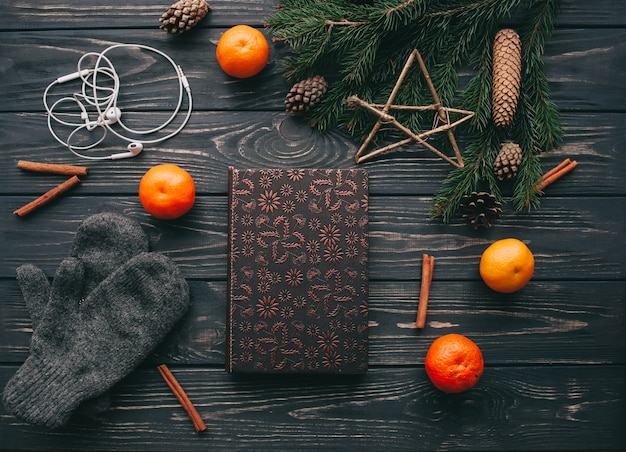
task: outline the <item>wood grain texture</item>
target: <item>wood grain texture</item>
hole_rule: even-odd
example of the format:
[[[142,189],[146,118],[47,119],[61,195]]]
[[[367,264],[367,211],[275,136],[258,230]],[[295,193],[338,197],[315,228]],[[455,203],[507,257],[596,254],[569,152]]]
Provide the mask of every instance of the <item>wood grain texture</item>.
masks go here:
[[[353,167],[358,144],[343,130],[322,134],[283,112],[283,98],[289,87],[281,75],[281,62],[289,50],[272,44],[269,66],[253,80],[235,80],[222,73],[213,53],[221,32],[241,22],[261,28],[278,3],[274,0],[210,1],[213,10],[195,31],[175,38],[158,29],[158,18],[170,2],[102,0],[96,4],[75,0],[61,2],[25,0],[4,5],[0,17],[0,150],[0,389],[28,356],[32,326],[14,274],[16,267],[27,262],[40,266],[50,278],[69,251],[76,229],[85,216],[103,211],[121,212],[140,222],[149,237],[152,249],[167,254],[179,265],[191,287],[191,310],[147,360],[113,389],[113,410],[94,419],[77,417],[64,429],[49,433],[27,425],[0,408],[0,449],[5,450],[440,450],[626,450],[623,428],[626,411],[626,204],[624,144],[626,125],[626,2],[619,0],[562,0],[557,27],[543,56],[552,96],[561,113],[565,134],[563,147],[540,156],[543,167],[549,169],[568,156],[580,162],[576,170],[548,188],[539,210],[515,213],[508,203],[492,229],[475,231],[456,218],[449,226],[428,217],[431,201],[451,167],[420,148],[411,146],[362,166],[370,175],[370,371],[361,378],[261,377],[232,376],[223,371],[226,294],[226,173],[228,167]],[[48,82],[75,71],[79,56],[120,42],[151,45],[171,55],[188,76],[195,102],[190,122],[181,134],[131,160],[87,162],[74,157],[49,135],[41,97]],[[115,58],[124,85],[120,101],[126,119],[139,128],[160,123],[170,112],[177,93],[172,70],[152,54],[121,52]],[[454,396],[435,391],[424,373],[423,360],[432,339],[455,331],[476,340],[485,356],[486,370],[476,389]],[[192,212],[177,221],[158,221],[144,212],[137,198],[138,182],[146,170],[159,163],[176,163],[191,172],[199,194]],[[519,293],[504,295],[488,290],[478,275],[479,254],[494,240],[512,236],[527,241],[536,258],[535,276]],[[89,173],[78,188],[24,219],[12,212],[61,181],[59,176],[27,173],[16,168],[18,159],[89,166]],[[187,416],[155,369],[166,362],[203,416],[209,430],[197,435]],[[425,329],[414,328],[423,252],[437,257]],[[105,155],[124,151],[125,143],[108,138],[100,148]],[[461,69],[460,87],[472,76],[471,70]],[[67,84],[57,94],[70,93],[76,88]]]
[[[421,254],[425,252],[436,256],[443,279],[476,279],[479,257],[490,242],[510,235],[512,231],[527,243],[536,256],[535,280],[603,280],[624,279],[626,263],[623,215],[626,210],[626,197],[607,198],[546,198],[541,210],[530,213],[505,212],[495,227],[487,231],[474,231],[461,220],[454,224],[445,224],[429,218],[430,198],[407,196],[403,197],[371,197],[370,205],[370,277],[375,280],[403,280],[416,278],[420,273]],[[143,209],[135,196],[84,197],[78,187],[73,195],[55,201],[26,220],[7,213],[28,201],[25,197],[0,197],[0,211],[4,233],[0,238],[0,247],[5,252],[0,267],[0,276],[13,277],[16,266],[30,261],[39,265],[51,276],[61,259],[66,256],[78,224],[85,215],[105,211],[114,211],[128,215],[143,223],[153,242],[153,249],[168,254],[183,270],[187,278],[226,279],[227,196],[198,197],[192,210],[177,222],[153,220]],[[594,243],[590,246],[590,236]]]
[[[588,450],[589,436],[598,450],[619,449],[623,446],[622,418],[610,415],[623,413],[624,367],[582,366],[566,370],[560,367],[538,368],[530,366],[518,368],[487,367],[479,385],[470,392],[459,395],[446,395],[435,390],[426,378],[423,368],[370,370],[365,376],[353,378],[284,378],[256,376],[252,378],[230,376],[220,370],[171,368],[207,424],[207,431],[200,435],[195,433],[185,413],[153,368],[135,373],[112,391],[112,410],[96,419],[78,418],[68,427],[50,436],[0,412],[0,433],[9,449],[33,449],[44,443],[51,449],[85,449],[85,434],[97,431],[97,448],[107,450],[123,448],[129,450],[274,450],[278,449],[421,450],[555,450]],[[10,376],[10,369],[0,367],[0,385]]]
[[[112,45],[125,43],[152,46],[169,55],[181,66],[189,80],[196,110],[284,110],[284,96],[290,86],[280,75],[280,60],[289,53],[287,47],[275,45],[271,47],[268,65],[255,79],[233,79],[222,72],[215,59],[215,47],[224,29],[200,29],[189,37],[177,40],[159,30],[126,30],[122,40],[119,31],[111,29],[30,31],[4,34],[0,47],[3,64],[0,93],[12,101],[2,105],[2,111],[43,111],[41,97],[46,86],[58,77],[75,72],[79,58],[86,52],[99,52]],[[626,74],[626,28],[608,28],[604,29],[587,29],[581,33],[579,29],[556,30],[546,49],[544,57],[546,71],[557,106],[564,110],[589,111],[625,111],[626,95],[620,82]],[[128,111],[160,109],[177,94],[171,93],[173,70],[161,59],[148,52],[127,51],[119,50],[108,55],[114,63],[122,85],[119,107]],[[460,79],[461,86],[474,74],[463,72]],[[73,83],[67,83],[61,87],[71,91]],[[28,53],[29,59],[21,58]]]
[[[428,345],[440,335],[451,333],[465,333],[479,344],[488,363],[495,366],[514,365],[521,362],[534,365],[582,365],[621,364],[626,351],[625,308],[622,301],[626,295],[621,284],[609,282],[532,282],[521,292],[512,297],[494,293],[480,281],[440,281],[437,267],[429,302],[427,326],[424,330],[416,330],[414,321],[419,293],[419,281],[371,282],[369,330],[370,334],[369,360],[372,366],[409,366],[422,365]],[[188,314],[150,358],[146,364],[162,361],[171,364],[224,366],[226,303],[226,282],[191,281],[191,307]],[[2,329],[0,333],[0,362],[20,364],[27,356],[32,327],[16,281],[2,281],[0,287]]]
[[[0,160],[6,185],[3,189],[4,194],[38,195],[57,181],[57,177],[26,173],[16,168],[17,160],[24,159],[54,163],[88,165],[90,172],[81,185],[81,194],[136,194],[139,177],[156,163],[174,163],[185,167],[194,176],[199,194],[226,194],[225,174],[230,165],[241,168],[276,167],[353,167],[357,144],[347,133],[335,130],[323,134],[313,130],[306,124],[281,112],[249,112],[194,112],[188,125],[180,135],[157,146],[146,145],[143,154],[131,160],[88,162],[78,159],[54,140],[48,131],[44,114],[0,113],[0,122],[5,125],[0,131],[0,139],[4,145]],[[541,155],[542,166],[546,171],[568,157],[577,159],[579,165],[574,172],[545,191],[547,196],[570,195],[626,195],[622,174],[626,174],[626,160],[619,157],[618,150],[622,144],[626,127],[626,113],[563,113],[562,117],[566,138],[562,148]],[[372,195],[412,195],[433,196],[452,167],[419,146],[408,146],[401,152],[395,152],[359,167],[368,170]],[[103,156],[123,151],[125,144],[117,140],[110,140],[101,150]],[[155,114],[142,115],[146,125],[157,125],[162,119]],[[508,195],[512,192],[510,186],[503,185],[503,192]]]
[[[61,3],[48,0],[41,1],[26,0],[3,5],[4,14],[0,17],[0,29],[7,31],[40,29],[121,28],[158,28],[158,18],[172,2],[156,3],[150,0],[138,0],[130,4],[112,0],[101,1],[96,5],[86,4],[78,0],[67,0]],[[593,24],[597,26],[618,27],[626,24],[626,12],[624,3],[619,0],[599,0],[592,2],[581,2],[577,0],[562,0],[558,23],[561,27],[586,26]],[[209,14],[201,24],[201,28],[230,25],[237,23],[243,23],[262,27],[264,18],[272,13],[277,4],[276,0],[250,0],[244,4],[227,0],[211,0],[209,3],[212,8]]]
[[[0,24],[4,30],[63,29],[130,28],[148,28],[157,29],[160,24],[158,19],[174,1],[156,2],[152,0],[138,0],[130,4],[123,2],[107,0],[92,4],[87,4],[78,0],[68,0],[61,3],[53,1],[29,1],[17,2],[4,6],[5,15],[0,19]],[[230,26],[235,23],[244,23],[258,27],[263,26],[263,18],[271,13],[276,6],[275,0],[250,0],[244,4],[227,0],[210,0],[211,11],[199,26],[200,28]],[[158,31],[165,36],[165,31]]]

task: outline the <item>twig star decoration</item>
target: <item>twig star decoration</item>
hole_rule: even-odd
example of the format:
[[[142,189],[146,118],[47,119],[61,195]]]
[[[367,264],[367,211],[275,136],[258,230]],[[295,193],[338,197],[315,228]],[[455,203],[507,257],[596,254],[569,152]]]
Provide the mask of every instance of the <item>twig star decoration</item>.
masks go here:
[[[355,95],[349,97],[345,100],[349,106],[363,108],[379,118],[355,155],[355,160],[358,164],[381,154],[414,141],[431,151],[448,163],[457,168],[464,167],[463,159],[453,132],[453,128],[474,117],[474,112],[465,110],[451,108],[442,106],[440,100],[421,55],[418,50],[414,49],[409,56],[385,105],[368,103]],[[422,72],[429,87],[434,103],[426,106],[416,106],[394,105],[393,102],[407,74],[415,59],[417,59]],[[432,130],[417,134],[405,126],[388,112],[392,110],[433,111],[438,112]],[[407,138],[380,148],[364,153],[380,127],[385,124],[391,125],[405,134]],[[446,132],[456,158],[449,157],[427,141],[429,137],[441,132]],[[449,115],[451,113],[464,115],[459,119],[451,123]]]

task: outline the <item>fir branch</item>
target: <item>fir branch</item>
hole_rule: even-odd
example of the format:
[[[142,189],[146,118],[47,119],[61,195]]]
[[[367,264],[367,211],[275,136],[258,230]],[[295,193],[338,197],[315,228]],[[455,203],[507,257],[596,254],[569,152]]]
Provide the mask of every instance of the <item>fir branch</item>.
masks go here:
[[[532,4],[528,15],[529,19],[525,28],[522,33],[522,38],[526,45],[522,50],[525,63],[523,74],[524,88],[532,98],[528,101],[535,106],[533,118],[536,132],[538,136],[535,144],[537,148],[546,151],[559,146],[564,138],[558,110],[550,98],[550,90],[541,57],[546,45],[552,34],[553,26],[560,7],[560,0],[547,0],[541,1],[535,0]]]
[[[456,215],[462,196],[479,190],[485,174],[485,162],[495,159],[494,153],[499,141],[495,137],[497,132],[491,120],[491,99],[492,63],[491,46],[481,46],[474,59],[476,74],[469,82],[462,96],[461,108],[476,112],[468,132],[470,139],[464,155],[465,167],[453,170],[434,197],[433,208],[430,213],[433,218],[441,217],[444,222],[449,222]],[[496,184],[490,182],[489,187],[496,186],[497,194],[493,193],[498,201],[502,203],[502,198]],[[491,37],[488,42],[492,42]]]
[[[518,6],[521,0],[505,2],[500,0],[480,0],[469,3],[462,2],[457,6],[450,5],[446,7],[446,2],[436,2],[432,7],[433,9],[425,14],[425,18],[443,17],[448,19],[454,17],[464,18],[463,17],[473,19],[477,14],[483,18],[492,16],[501,17],[509,17]]]
[[[532,208],[538,208],[540,203],[540,194],[536,188],[536,183],[541,177],[541,167],[538,156],[540,152],[549,150],[561,144],[563,136],[558,110],[550,98],[550,91],[541,56],[544,51],[545,45],[550,38],[559,7],[560,2],[555,0],[541,1],[535,0],[530,6],[525,25],[522,29],[522,40],[525,44],[522,48],[524,65],[522,75],[522,85],[520,105],[513,132],[523,150],[523,159],[518,172],[512,198],[515,208],[519,211]]]
[[[517,178],[519,182],[515,184],[512,200],[516,210],[521,211],[527,209],[539,207],[540,200],[539,197],[540,193],[537,189],[537,182],[540,178],[533,179],[537,174],[541,174],[541,164],[538,157],[538,153],[524,149],[522,161],[518,169],[518,174]]]
[[[350,49],[346,53],[346,58],[353,62],[351,67],[346,67],[343,71],[345,79],[358,85],[364,84],[366,81],[367,75],[373,71],[375,65],[376,59],[380,44],[379,38],[375,33],[366,44],[359,47],[356,46]]]
[[[401,27],[405,27],[421,18],[427,7],[428,2],[423,0],[408,0],[396,5],[392,2],[381,5],[384,13],[381,17],[383,24],[383,29],[388,32],[397,30]]]
[[[276,40],[286,42],[294,52],[285,59],[285,77],[292,82],[320,73],[330,81],[326,95],[307,118],[321,131],[336,127],[343,127],[356,137],[364,137],[376,121],[369,114],[346,107],[344,100],[352,94],[370,103],[384,103],[396,82],[400,69],[413,49],[418,48],[431,72],[432,80],[444,105],[453,105],[458,92],[457,68],[468,64],[477,71],[460,96],[462,108],[476,112],[467,131],[468,140],[464,157],[465,167],[452,170],[435,197],[432,213],[447,222],[455,215],[462,196],[478,189],[488,189],[501,203],[503,198],[493,171],[493,163],[503,140],[513,140],[522,147],[524,154],[514,185],[512,198],[517,210],[538,206],[540,194],[534,188],[541,171],[538,155],[561,144],[563,136],[558,110],[550,98],[550,91],[542,59],[544,48],[551,36],[560,4],[559,0],[448,0],[435,2],[427,0],[374,0],[370,3],[357,5],[344,0],[284,0],[266,23]],[[522,84],[518,108],[513,125],[504,131],[495,128],[491,116],[492,48],[495,31],[512,18],[518,23],[522,44]],[[396,98],[398,105],[427,105],[430,94],[422,76],[410,73]],[[429,116],[423,112],[395,111],[394,117],[418,132]],[[377,139],[386,139],[382,132]]]
[[[491,193],[495,195],[499,202],[502,198],[494,177],[489,177],[485,167],[485,162],[490,160],[495,148],[494,143],[493,129],[491,134],[480,135],[475,141],[468,143],[464,157],[465,165],[450,172],[445,180],[439,193],[435,196],[432,209],[430,213],[432,218],[441,217],[444,222],[450,222],[458,210],[458,207],[463,196],[479,189],[482,184],[487,186]],[[484,175],[488,175],[485,181]]]

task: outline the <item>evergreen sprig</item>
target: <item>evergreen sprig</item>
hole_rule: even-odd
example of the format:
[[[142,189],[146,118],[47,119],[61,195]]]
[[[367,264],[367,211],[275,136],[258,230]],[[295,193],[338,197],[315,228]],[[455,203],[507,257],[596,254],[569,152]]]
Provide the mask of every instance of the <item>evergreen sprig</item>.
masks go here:
[[[452,106],[458,97],[462,108],[476,113],[468,127],[464,156],[465,166],[452,170],[434,197],[432,215],[448,223],[457,212],[462,196],[478,189],[491,191],[501,203],[504,199],[493,171],[493,163],[502,142],[508,139],[517,142],[523,150],[524,157],[515,179],[512,200],[517,210],[538,207],[540,194],[535,187],[541,175],[538,154],[558,146],[563,139],[558,109],[552,102],[541,56],[555,26],[560,1],[553,0],[375,0],[358,5],[347,0],[281,0],[276,12],[265,21],[275,40],[287,43],[293,52],[285,59],[284,76],[292,83],[316,74],[323,74],[330,82],[327,94],[308,115],[309,121],[322,131],[336,127],[345,128],[358,139],[363,139],[376,120],[365,112],[348,107],[344,100],[352,94],[370,103],[385,103],[408,56],[416,48],[421,52],[443,104]],[[522,83],[519,104],[514,123],[505,130],[496,129],[491,118],[492,49],[494,34],[507,23],[513,23],[522,40]],[[428,88],[418,68],[412,68],[396,98],[396,104],[424,105],[432,102]],[[417,112],[394,112],[396,119],[418,132],[426,117]],[[458,72],[461,67],[471,67],[476,73],[460,90]],[[375,138],[382,140],[386,136],[382,133]]]

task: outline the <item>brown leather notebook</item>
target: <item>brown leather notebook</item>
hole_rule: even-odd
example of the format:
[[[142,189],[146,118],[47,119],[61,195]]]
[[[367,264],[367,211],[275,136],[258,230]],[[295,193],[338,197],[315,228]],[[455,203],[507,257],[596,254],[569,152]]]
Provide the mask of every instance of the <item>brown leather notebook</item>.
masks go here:
[[[239,169],[229,168],[228,283],[227,306],[226,370],[232,372],[299,373],[329,373],[354,374],[367,372],[368,358],[368,179],[366,171],[354,169]]]

